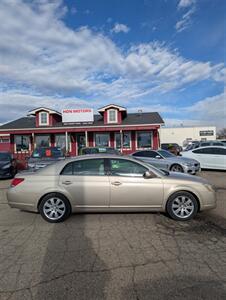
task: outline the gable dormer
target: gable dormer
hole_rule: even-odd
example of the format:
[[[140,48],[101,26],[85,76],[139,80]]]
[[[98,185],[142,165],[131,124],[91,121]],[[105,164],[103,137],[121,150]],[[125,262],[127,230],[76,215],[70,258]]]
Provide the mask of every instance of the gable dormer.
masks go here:
[[[42,107],[29,111],[28,116],[35,116],[36,120],[36,127],[45,127],[52,126],[56,123],[61,121],[62,119],[62,117],[60,113],[54,110],[43,107]]]
[[[123,119],[125,118],[127,114],[127,110],[124,107],[112,104],[110,104],[99,109],[98,112],[103,116],[105,125],[109,124],[110,125],[121,124]]]

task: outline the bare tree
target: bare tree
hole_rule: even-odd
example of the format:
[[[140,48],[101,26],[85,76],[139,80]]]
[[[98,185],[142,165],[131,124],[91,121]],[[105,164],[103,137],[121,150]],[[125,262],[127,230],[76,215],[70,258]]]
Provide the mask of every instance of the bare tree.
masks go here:
[[[226,128],[223,128],[219,130],[217,134],[218,139],[222,139],[226,138]]]

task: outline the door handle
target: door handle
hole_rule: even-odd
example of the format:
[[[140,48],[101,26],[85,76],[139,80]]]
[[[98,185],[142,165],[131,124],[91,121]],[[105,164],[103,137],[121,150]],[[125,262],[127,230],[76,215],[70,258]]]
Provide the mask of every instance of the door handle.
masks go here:
[[[67,185],[69,185],[73,183],[70,181],[63,181],[62,184]]]
[[[113,182],[110,184],[117,186],[121,185],[122,183],[118,181],[114,182]]]

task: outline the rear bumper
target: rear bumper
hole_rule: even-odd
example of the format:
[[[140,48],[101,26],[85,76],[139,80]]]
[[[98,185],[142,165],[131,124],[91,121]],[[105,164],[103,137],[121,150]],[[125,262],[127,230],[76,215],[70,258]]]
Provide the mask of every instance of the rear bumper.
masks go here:
[[[22,195],[21,193],[16,193],[16,191],[14,188],[10,188],[7,190],[6,197],[7,195],[8,204],[11,208],[15,208],[19,209],[24,210],[35,212],[37,212],[38,211],[36,203],[29,203],[24,201],[23,193]]]

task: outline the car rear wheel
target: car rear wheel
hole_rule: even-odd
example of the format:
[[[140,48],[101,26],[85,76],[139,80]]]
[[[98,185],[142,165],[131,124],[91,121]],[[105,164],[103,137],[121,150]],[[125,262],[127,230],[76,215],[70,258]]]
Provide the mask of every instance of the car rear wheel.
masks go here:
[[[65,220],[70,216],[71,212],[71,207],[69,202],[67,198],[64,196],[60,194],[56,193],[51,193],[43,197],[39,206],[39,211],[42,217],[47,221],[53,223],[61,222]]]
[[[170,169],[170,171],[175,172],[179,172],[183,173],[184,172],[182,166],[181,166],[178,164],[173,164]]]
[[[196,199],[191,193],[184,191],[180,192],[178,192],[170,196],[168,200],[166,208],[167,212],[170,216],[172,218],[175,220],[184,221],[194,218],[198,211],[198,204]]]

